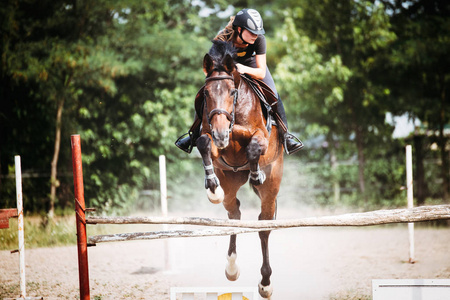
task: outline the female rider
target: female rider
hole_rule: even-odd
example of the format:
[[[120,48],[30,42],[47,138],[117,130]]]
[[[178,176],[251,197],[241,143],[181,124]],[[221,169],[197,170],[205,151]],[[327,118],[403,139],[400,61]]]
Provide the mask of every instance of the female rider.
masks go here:
[[[223,41],[232,42],[237,49],[236,65],[239,73],[249,75],[254,78],[261,80],[269,86],[278,98],[277,112],[287,128],[287,120],[283,104],[276,89],[274,81],[266,64],[266,41],[264,35],[263,21],[258,11],[251,9],[243,9],[237,13],[235,17],[231,17],[228,25],[214,38]],[[192,135],[183,136],[177,140],[176,145],[181,149],[189,153],[195,140],[199,135],[200,126],[197,128],[191,128],[192,134]],[[286,131],[283,136],[286,153],[291,154],[296,152],[303,148],[302,142],[290,133]]]

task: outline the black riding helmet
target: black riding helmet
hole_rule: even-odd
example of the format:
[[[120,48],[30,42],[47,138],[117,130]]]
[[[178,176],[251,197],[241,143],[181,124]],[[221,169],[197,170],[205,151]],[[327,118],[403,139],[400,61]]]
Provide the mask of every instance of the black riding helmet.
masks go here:
[[[265,34],[265,31],[263,27],[263,21],[261,16],[257,10],[253,9],[243,9],[237,13],[233,22],[233,26],[236,27],[240,27],[245,29],[251,32],[251,33],[259,35],[260,34]]]

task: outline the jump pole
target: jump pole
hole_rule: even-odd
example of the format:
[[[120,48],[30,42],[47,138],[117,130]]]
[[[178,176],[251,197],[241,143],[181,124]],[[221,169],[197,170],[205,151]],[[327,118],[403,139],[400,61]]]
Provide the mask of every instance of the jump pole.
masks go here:
[[[80,300],[90,300],[89,276],[88,263],[87,244],[85,208],[84,190],[83,181],[81,146],[80,135],[71,135],[72,158],[74,185],[75,207],[76,216],[77,238],[78,257],[79,277]]]
[[[234,229],[229,228],[217,231],[208,229],[199,231],[185,230],[154,232],[141,232],[91,236],[88,241],[91,244],[104,242],[159,239],[163,238],[186,237],[199,237],[238,234],[298,227],[320,227],[337,226],[341,227],[350,226],[370,226],[387,224],[402,223],[420,222],[436,220],[446,220],[450,219],[450,205],[436,205],[432,206],[424,206],[407,209],[382,210],[360,213],[354,213],[332,216],[312,217],[297,219],[271,220],[250,221],[244,220],[229,220],[193,217],[104,217],[94,216],[86,219],[86,224],[169,224],[226,227],[238,227]]]

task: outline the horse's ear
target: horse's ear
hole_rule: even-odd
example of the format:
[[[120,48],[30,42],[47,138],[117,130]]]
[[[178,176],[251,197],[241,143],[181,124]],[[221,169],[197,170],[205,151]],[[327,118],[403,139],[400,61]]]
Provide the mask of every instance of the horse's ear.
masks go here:
[[[212,58],[208,53],[204,56],[203,63],[203,70],[205,74],[209,74],[212,71],[214,67],[214,63]]]
[[[226,54],[225,58],[223,60],[223,65],[225,69],[225,71],[229,73],[230,75],[235,69],[235,63],[231,55],[230,54]]]

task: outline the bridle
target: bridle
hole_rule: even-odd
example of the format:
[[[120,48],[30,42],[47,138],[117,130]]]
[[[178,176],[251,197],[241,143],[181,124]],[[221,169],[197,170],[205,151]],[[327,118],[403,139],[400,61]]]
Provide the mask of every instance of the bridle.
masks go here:
[[[207,116],[207,120],[209,125],[210,125],[210,129],[212,127],[211,122],[212,117],[217,114],[220,115],[220,114],[224,114],[230,122],[229,131],[231,131],[234,125],[235,121],[235,107],[237,102],[238,94],[238,89],[235,88],[234,91],[233,108],[231,113],[230,114],[227,110],[220,108],[216,108],[212,110],[211,111]],[[234,83],[234,77],[230,75],[218,75],[220,76],[208,77],[206,78],[205,83],[212,81],[225,80],[232,80]],[[207,107],[206,94],[205,96],[205,105],[207,111]]]

